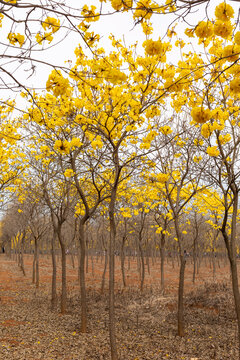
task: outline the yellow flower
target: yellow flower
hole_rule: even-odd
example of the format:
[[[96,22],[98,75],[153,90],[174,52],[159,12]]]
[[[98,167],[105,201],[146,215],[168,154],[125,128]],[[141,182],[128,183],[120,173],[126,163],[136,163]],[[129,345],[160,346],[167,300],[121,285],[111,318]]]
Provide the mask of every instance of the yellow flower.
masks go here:
[[[64,176],[66,177],[70,177],[69,178],[73,176],[74,173],[72,169],[66,169],[65,173],[64,171]]]
[[[202,39],[204,38],[208,38],[212,36],[213,34],[213,26],[211,22],[210,21],[204,22],[206,21],[203,21],[199,22],[195,30],[195,35],[196,33],[197,37]]]
[[[56,140],[54,145],[54,149],[58,152],[63,155],[64,154],[68,154],[70,150],[70,144],[67,140],[61,141],[63,140]]]
[[[44,30],[49,29],[53,30],[52,31],[52,33],[54,33],[59,30],[60,26],[60,21],[61,20],[57,19],[51,17],[47,17],[42,23],[42,26]]]
[[[226,39],[231,35],[233,28],[232,24],[228,21],[229,22],[224,22],[220,20],[217,20],[214,25],[214,34],[223,38]]]
[[[201,133],[204,138],[208,138],[211,134],[212,133],[212,129],[211,124],[203,124],[201,128]]]
[[[202,157],[200,156],[194,156],[193,160],[195,163],[199,163],[202,159]]]
[[[195,138],[197,139],[194,139],[194,145],[197,146],[202,146],[203,144],[203,140],[199,139]],[[202,127],[206,125],[204,124],[203,126],[202,124]],[[208,125],[206,123],[207,127]]]
[[[89,6],[85,4],[82,9],[82,11],[81,13],[84,17],[86,22],[94,22],[99,20],[99,13],[95,13],[96,7],[97,6],[91,5],[91,8],[87,7]]]
[[[240,92],[240,77],[237,77],[231,81],[230,84],[230,91],[234,94],[239,94]]]
[[[240,45],[240,31],[238,31],[235,35],[234,40],[235,44]]]
[[[205,109],[201,107],[194,107],[191,112],[192,117],[195,122],[198,123],[206,123],[209,119],[210,121],[211,115],[211,111],[209,109]]]
[[[148,35],[152,34],[153,30],[153,27],[149,24],[152,24],[144,21],[141,23],[141,24],[144,34]]]
[[[157,175],[157,179],[160,183],[164,183],[168,181],[169,175],[169,174],[164,173],[160,173],[158,174]]]
[[[123,7],[123,3],[122,0],[111,0],[111,4],[114,10],[118,11]]]
[[[166,61],[165,57],[167,50],[168,52],[171,48],[171,47],[169,43],[162,43],[161,40],[159,40],[155,41],[151,39],[144,41],[143,45],[145,48],[146,53],[151,56],[156,55],[162,56],[162,61]]]
[[[231,135],[229,134],[225,134],[227,135],[220,135],[219,138],[220,143],[223,145],[229,142],[230,140],[231,142]]]
[[[24,35],[22,35],[18,33],[17,34],[13,33],[10,32],[7,37],[9,41],[12,45],[16,45],[14,44],[19,43],[19,44],[21,48],[24,43],[25,39]]]
[[[49,77],[46,84],[46,88],[49,92],[51,89],[53,93],[56,97],[60,95],[64,95],[69,87],[69,80],[64,78],[59,70],[53,70],[49,76]]]
[[[103,147],[103,142],[102,144],[101,136],[99,135],[97,135],[95,139],[91,142],[91,145],[94,150],[97,148],[99,148],[99,149]]]
[[[161,127],[160,126],[159,130],[162,134],[167,135],[171,134],[172,132],[172,130],[170,126],[166,125]]]
[[[194,35],[194,29],[190,29],[188,27],[185,31],[185,33],[188,37],[192,37],[193,39]]]
[[[239,45],[227,45],[223,50],[223,57],[226,57],[226,60],[229,61],[234,61],[238,60],[239,57],[240,47]]]
[[[33,108],[35,109],[32,109],[29,115],[30,115],[31,120],[32,120],[39,124],[40,125],[42,125],[44,122],[43,115],[41,111],[37,108]]]
[[[136,9],[134,13],[134,18],[141,18],[146,20],[150,19],[153,13],[152,9],[153,5],[151,2],[151,0],[141,0],[137,2]]]
[[[210,146],[207,148],[207,152],[209,156],[214,157],[218,156],[219,155],[219,151],[217,147],[218,146]]]
[[[37,42],[38,42],[39,45],[41,45],[44,40],[47,40],[49,44],[50,42],[51,44],[51,42],[53,39],[52,33],[50,32],[45,32],[43,35],[39,33],[37,33],[35,37]]]
[[[215,8],[215,14],[216,18],[222,21],[229,21],[232,17],[233,19],[234,14],[234,10],[233,9],[230,5],[224,2],[220,4]]]
[[[80,140],[79,138],[74,138],[76,137],[72,138],[71,142],[70,143],[70,147],[74,149],[77,147],[79,147],[83,144]]]
[[[2,20],[4,17],[4,15],[2,14],[0,14],[0,27],[2,27]]]

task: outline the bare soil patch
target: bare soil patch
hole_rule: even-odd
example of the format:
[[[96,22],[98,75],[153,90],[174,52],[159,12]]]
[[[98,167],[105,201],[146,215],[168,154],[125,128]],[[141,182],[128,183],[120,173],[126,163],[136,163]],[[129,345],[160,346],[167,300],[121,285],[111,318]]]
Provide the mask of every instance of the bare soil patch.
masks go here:
[[[238,358],[236,345],[237,329],[228,266],[223,264],[218,267],[215,280],[208,262],[203,263],[194,285],[192,281],[192,266],[189,260],[186,273],[185,294],[186,337],[180,339],[176,334],[177,286],[179,269],[177,263],[172,267],[171,260],[166,265],[166,290],[164,296],[160,290],[160,263],[150,264],[150,273],[146,270],[146,285],[143,292],[139,292],[139,279],[136,260],[131,259],[130,269],[126,260],[127,289],[123,289],[121,279],[120,263],[117,259],[116,284],[116,308],[119,355],[121,360],[160,360],[165,359],[178,360],[182,359],[189,360],[193,359],[204,360],[215,359],[220,360],[233,360]],[[65,316],[50,311],[51,257],[42,256],[40,262],[40,288],[36,289],[32,281],[32,256],[25,256],[26,276],[24,277],[15,261],[9,259],[4,255],[0,255],[0,360],[49,360],[53,359],[66,360],[110,360],[110,354],[108,332],[108,314],[107,277],[105,294],[100,294],[101,281],[104,259],[89,258],[87,278],[89,322],[87,334],[80,334],[80,320],[79,287],[77,276],[77,261],[73,269],[70,255],[68,261],[68,312]],[[60,261],[58,261],[58,290],[60,295]]]

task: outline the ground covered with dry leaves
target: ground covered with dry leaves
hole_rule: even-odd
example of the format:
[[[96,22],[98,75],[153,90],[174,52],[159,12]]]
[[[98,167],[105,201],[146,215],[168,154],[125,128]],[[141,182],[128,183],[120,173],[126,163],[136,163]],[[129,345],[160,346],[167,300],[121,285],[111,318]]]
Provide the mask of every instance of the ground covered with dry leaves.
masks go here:
[[[166,267],[166,293],[162,295],[159,288],[158,279],[154,273],[154,267],[146,279],[146,287],[142,294],[132,283],[126,291],[121,291],[121,287],[117,282],[116,301],[117,335],[120,360],[159,360],[163,359],[180,360],[237,359],[237,328],[233,304],[232,295],[227,266],[218,269],[217,278],[213,281],[209,268],[202,269],[198,277],[198,281],[195,286],[191,285],[191,268],[186,274],[185,316],[186,322],[186,336],[180,339],[176,334],[176,321],[177,299],[176,288],[178,273],[177,264],[173,270],[169,263]],[[0,255],[0,360],[48,360],[52,359],[67,360],[110,360],[110,355],[108,332],[108,304],[107,291],[101,296],[99,289],[99,283],[102,265],[99,261],[87,276],[89,284],[88,292],[89,327],[87,335],[79,333],[80,321],[79,291],[76,270],[68,264],[68,279],[69,287],[68,306],[69,312],[65,315],[51,312],[49,304],[51,271],[50,260],[46,258],[41,260],[41,285],[37,291],[35,285],[31,283],[31,266],[32,258],[28,257],[26,264],[27,277],[23,276],[15,261],[11,260],[4,255]],[[155,270],[159,273],[159,264]],[[130,284],[130,275],[127,276]],[[155,283],[150,281],[152,277]]]

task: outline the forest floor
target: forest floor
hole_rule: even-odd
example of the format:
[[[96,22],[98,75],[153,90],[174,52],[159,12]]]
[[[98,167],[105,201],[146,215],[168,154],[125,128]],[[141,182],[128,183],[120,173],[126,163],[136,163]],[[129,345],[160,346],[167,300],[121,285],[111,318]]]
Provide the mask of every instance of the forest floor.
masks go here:
[[[127,288],[123,291],[121,281],[120,264],[117,259],[116,284],[116,300],[117,340],[120,360],[181,360],[238,359],[237,350],[237,327],[234,309],[228,264],[222,264],[216,268],[215,280],[208,262],[202,263],[194,285],[192,281],[192,263],[187,264],[185,287],[185,337],[181,338],[176,335],[177,290],[179,268],[176,262],[172,268],[172,262],[166,263],[165,270],[166,285],[164,295],[160,290],[160,263],[150,264],[150,275],[147,270],[144,292],[139,291],[139,280],[136,261],[131,260],[129,269],[126,261]],[[102,295],[100,292],[103,263],[100,258],[89,259],[89,266],[87,276],[88,300],[88,311],[89,321],[87,334],[81,334],[79,330],[80,326],[79,288],[76,268],[73,268],[70,255],[68,261],[68,312],[64,315],[50,311],[51,267],[50,257],[42,256],[40,260],[40,286],[38,290],[32,282],[32,256],[25,256],[26,277],[24,277],[15,261],[8,258],[5,254],[0,254],[0,360],[9,360],[110,360],[110,354],[108,330],[108,294],[107,287]],[[58,285],[60,294],[60,261],[58,261]]]

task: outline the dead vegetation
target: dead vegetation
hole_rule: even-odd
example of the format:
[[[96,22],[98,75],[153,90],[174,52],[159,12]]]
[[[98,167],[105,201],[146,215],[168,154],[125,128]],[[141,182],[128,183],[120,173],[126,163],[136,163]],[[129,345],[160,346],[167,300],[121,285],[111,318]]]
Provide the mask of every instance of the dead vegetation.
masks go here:
[[[230,282],[226,280],[215,282],[210,280],[186,293],[185,299],[186,333],[185,337],[181,338],[176,335],[177,297],[171,290],[162,295],[158,286],[146,286],[142,293],[135,286],[123,291],[117,291],[116,298],[117,334],[120,358],[124,360],[160,360],[165,359],[178,360],[182,359],[189,360],[193,359],[204,360],[212,359],[225,360],[237,358],[236,340],[237,336],[237,327]],[[23,278],[16,264],[12,261],[8,260],[2,255],[0,261],[0,356],[0,360],[48,360],[52,359],[71,360],[110,360],[110,354],[108,334],[108,295],[106,290],[103,294],[92,286],[88,291],[89,326],[87,334],[80,334],[80,321],[79,290],[75,286],[69,287],[68,312],[65,316],[50,311],[49,290],[49,283],[41,283],[38,291],[31,282],[30,271],[27,277]],[[176,278],[178,273],[176,268]]]

